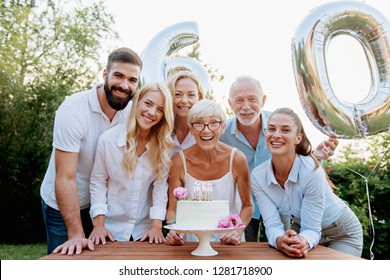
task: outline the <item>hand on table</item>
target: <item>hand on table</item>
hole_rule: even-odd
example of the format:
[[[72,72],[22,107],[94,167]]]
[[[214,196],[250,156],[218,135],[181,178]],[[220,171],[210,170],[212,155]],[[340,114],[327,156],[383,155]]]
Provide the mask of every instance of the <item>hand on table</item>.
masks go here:
[[[162,228],[162,222],[160,223],[155,223],[153,222],[151,229],[143,235],[140,241],[145,241],[148,237],[149,239],[149,243],[164,243],[165,241],[161,228]]]
[[[242,231],[238,230],[234,230],[222,235],[220,239],[221,243],[227,245],[237,245],[241,244],[241,241]]]
[[[58,253],[72,255],[75,253],[77,254],[81,254],[82,250],[85,248],[87,248],[92,251],[94,250],[94,245],[92,241],[88,239],[81,235],[79,235],[73,237],[61,245],[60,245],[52,252],[54,253]]]
[[[276,241],[277,246],[278,250],[282,251],[282,252],[291,257],[299,258],[306,257],[309,249],[309,246],[305,238],[301,236],[298,236],[296,232],[293,230],[287,230],[284,234],[284,235],[278,237]]]
[[[113,236],[110,231],[106,230],[107,229],[103,226],[94,226],[94,228],[89,237],[89,241],[90,240],[96,245],[100,244],[98,243],[105,244],[106,244],[106,237],[108,237],[110,241],[115,241]]]
[[[171,245],[183,245],[184,243],[184,242],[183,238],[184,234],[175,232],[174,230],[170,230],[165,239],[165,243]]]

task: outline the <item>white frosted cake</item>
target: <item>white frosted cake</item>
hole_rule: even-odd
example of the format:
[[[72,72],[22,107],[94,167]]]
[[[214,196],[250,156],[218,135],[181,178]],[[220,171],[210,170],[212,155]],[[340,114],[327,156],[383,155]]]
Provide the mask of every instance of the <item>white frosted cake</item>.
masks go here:
[[[182,200],[177,202],[176,217],[176,225],[178,228],[189,229],[212,229],[217,228],[218,222],[222,219],[226,218],[229,214],[229,200],[200,201]]]

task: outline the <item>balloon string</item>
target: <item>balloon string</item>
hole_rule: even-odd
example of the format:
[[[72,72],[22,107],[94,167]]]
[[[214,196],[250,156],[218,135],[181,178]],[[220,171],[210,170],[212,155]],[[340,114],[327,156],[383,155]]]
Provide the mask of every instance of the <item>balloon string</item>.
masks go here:
[[[371,209],[370,200],[368,183],[368,179],[374,171],[383,158],[387,152],[389,148],[389,146],[388,146],[382,156],[371,171],[367,177],[364,176],[358,172],[355,171],[347,167],[347,169],[351,170],[351,171],[360,176],[363,178],[366,184],[366,192],[368,204],[369,218],[372,230],[373,236],[372,241],[370,247],[370,260],[373,260],[374,258],[374,254],[372,250],[374,245],[375,239],[375,230],[372,216]]]

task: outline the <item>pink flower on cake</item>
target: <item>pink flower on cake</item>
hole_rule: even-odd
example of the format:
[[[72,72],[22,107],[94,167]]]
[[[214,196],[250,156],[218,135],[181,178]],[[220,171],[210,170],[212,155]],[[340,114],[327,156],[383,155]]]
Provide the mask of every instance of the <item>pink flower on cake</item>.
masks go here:
[[[225,217],[227,218],[221,219],[218,223],[217,228],[222,229],[226,228],[230,228],[231,226],[229,219],[229,217]]]
[[[241,220],[238,214],[234,214],[229,217],[229,219],[230,221],[234,228],[235,227],[241,227],[246,225],[241,221]]]
[[[220,220],[218,223],[217,228],[223,229],[226,228],[238,228],[246,225],[241,221],[241,220],[238,214],[232,214],[225,218]]]
[[[184,200],[187,196],[187,189],[186,189],[182,187],[178,187],[174,189],[173,193],[176,198],[176,199],[180,200]]]

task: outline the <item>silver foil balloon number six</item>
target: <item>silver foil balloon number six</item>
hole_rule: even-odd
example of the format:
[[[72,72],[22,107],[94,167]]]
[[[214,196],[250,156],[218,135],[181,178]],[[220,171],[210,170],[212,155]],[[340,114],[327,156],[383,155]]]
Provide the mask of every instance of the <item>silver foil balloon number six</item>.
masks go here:
[[[141,73],[141,82],[143,83],[157,81],[164,82],[173,74],[180,71],[186,70],[191,72],[198,77],[206,94],[210,89],[210,78],[207,69],[198,61],[189,57],[178,56],[178,51],[183,48],[194,44],[199,41],[199,37],[198,26],[196,22],[189,21],[187,22],[183,22],[170,26],[157,34],[152,39],[148,44],[142,53],[143,69]]]

